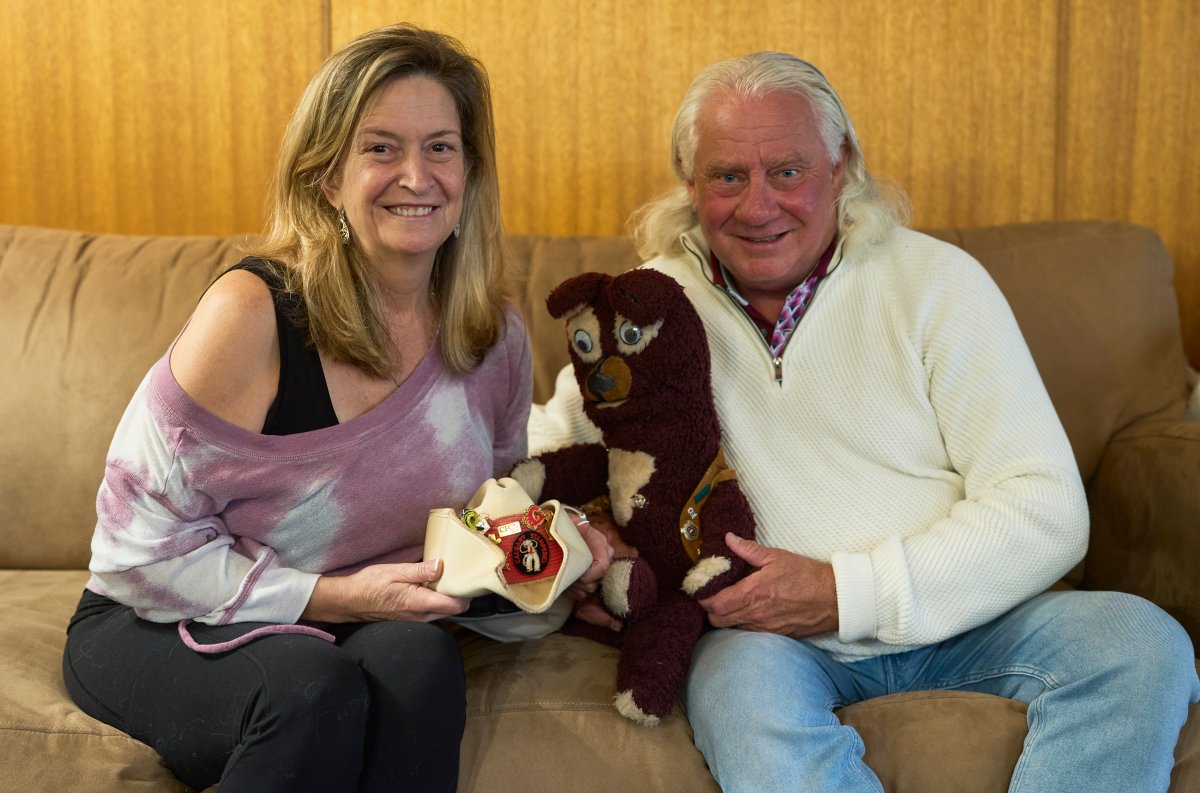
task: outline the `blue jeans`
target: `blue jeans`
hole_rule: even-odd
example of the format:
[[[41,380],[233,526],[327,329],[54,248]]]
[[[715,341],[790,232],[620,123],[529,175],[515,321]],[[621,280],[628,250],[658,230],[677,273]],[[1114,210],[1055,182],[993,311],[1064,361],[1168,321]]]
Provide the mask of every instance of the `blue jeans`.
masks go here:
[[[709,631],[696,649],[685,693],[685,706],[699,746],[724,793],[883,791],[879,781],[863,761],[864,746],[857,733],[834,716],[835,709],[873,697],[905,691],[947,689],[989,693],[1028,703],[1028,735],[1008,789],[1025,793],[1167,791],[1175,746],[1190,703],[1200,699],[1193,647],[1185,631],[1171,617],[1144,599],[1110,592],[1056,592],[1039,595],[994,621],[937,645],[844,664],[804,642],[776,635],[735,630]]]

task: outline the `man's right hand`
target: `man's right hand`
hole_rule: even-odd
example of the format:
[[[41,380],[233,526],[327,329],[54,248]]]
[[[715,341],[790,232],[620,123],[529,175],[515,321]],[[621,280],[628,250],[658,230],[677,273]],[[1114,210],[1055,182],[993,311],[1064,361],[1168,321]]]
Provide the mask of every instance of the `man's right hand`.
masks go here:
[[[710,623],[716,627],[737,627],[742,629],[775,633],[798,639],[838,630],[837,594],[832,565],[777,548],[770,547],[726,533],[726,542],[731,551],[757,569],[713,596],[699,602],[708,613]]]

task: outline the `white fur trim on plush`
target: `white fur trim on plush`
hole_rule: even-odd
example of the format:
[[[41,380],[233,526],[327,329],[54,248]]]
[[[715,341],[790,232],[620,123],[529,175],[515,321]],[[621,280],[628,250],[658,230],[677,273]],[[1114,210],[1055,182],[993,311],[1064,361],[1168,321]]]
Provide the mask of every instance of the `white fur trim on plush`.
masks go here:
[[[617,694],[614,699],[616,709],[623,716],[646,727],[654,727],[660,722],[659,718],[645,713],[638,708],[634,701],[631,690],[627,690]]]
[[[630,584],[632,567],[634,562],[630,559],[619,559],[613,561],[605,572],[601,589],[604,602],[608,609],[615,615],[623,618],[628,616],[629,610],[628,592]]]
[[[712,556],[699,560],[686,575],[681,588],[687,595],[692,596],[714,578],[728,571],[732,567],[729,558]]]
[[[615,448],[611,448],[608,453],[609,465],[609,483],[610,500],[613,516],[619,526],[627,526],[633,514],[633,497],[648,484],[656,469],[654,457],[642,451],[631,451]]]
[[[534,502],[540,501],[542,492],[545,484],[546,472],[544,463],[535,459],[523,461],[513,468],[510,474],[511,478],[517,481]]]

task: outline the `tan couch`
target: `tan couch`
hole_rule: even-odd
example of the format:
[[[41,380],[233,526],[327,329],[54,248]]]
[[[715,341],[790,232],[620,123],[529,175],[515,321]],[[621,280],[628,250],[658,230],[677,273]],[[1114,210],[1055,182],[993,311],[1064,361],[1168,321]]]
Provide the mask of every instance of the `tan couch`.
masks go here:
[[[84,715],[67,698],[59,670],[64,628],[84,584],[97,487],[107,446],[119,416],[140,377],[165,348],[213,274],[238,256],[233,239],[137,238],[0,225],[0,682],[0,791],[184,791],[149,748]],[[1094,511],[1091,551],[1074,584],[1141,593],[1173,613],[1200,641],[1200,422],[1183,420],[1188,391],[1169,256],[1152,231],[1120,224],[1058,223],[939,233],[979,257],[1007,293],[1071,438]],[[584,640],[557,635],[527,644],[501,645],[467,634],[462,641],[469,682],[469,711],[460,790],[487,793],[511,791],[716,791],[680,712],[650,731],[625,722],[611,709],[614,651]],[[916,693],[870,700],[840,712],[864,734],[868,761],[892,793],[1003,792],[1025,735],[1024,706],[991,696],[962,693]],[[552,285],[586,268],[614,271],[636,263],[631,243],[623,238],[512,238],[512,247],[527,269],[518,290],[536,348],[536,395],[544,399],[566,351],[558,325],[547,317],[541,302]],[[1172,791],[1200,792],[1200,711],[1194,707],[1179,744]]]

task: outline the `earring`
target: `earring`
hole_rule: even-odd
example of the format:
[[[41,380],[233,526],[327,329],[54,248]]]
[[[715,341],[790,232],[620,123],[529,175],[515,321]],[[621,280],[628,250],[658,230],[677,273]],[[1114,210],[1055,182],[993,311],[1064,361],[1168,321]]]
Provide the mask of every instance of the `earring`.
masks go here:
[[[459,238],[461,231],[461,224],[456,224],[454,228],[452,233],[454,238]]]
[[[338,228],[341,241],[343,245],[348,245],[351,238],[350,229],[347,222],[344,209],[338,211]]]

